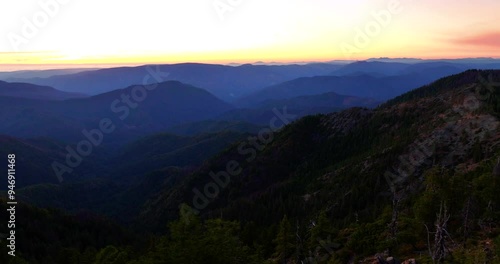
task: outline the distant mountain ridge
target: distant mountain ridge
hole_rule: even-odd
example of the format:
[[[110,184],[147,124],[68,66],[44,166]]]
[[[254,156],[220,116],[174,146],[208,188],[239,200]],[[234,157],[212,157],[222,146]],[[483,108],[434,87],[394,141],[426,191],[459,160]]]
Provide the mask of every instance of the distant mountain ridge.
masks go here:
[[[30,99],[49,100],[63,100],[77,98],[82,98],[87,96],[79,93],[72,93],[60,91],[53,88],[52,87],[35,85],[27,83],[12,83],[0,81],[0,96],[4,96],[22,98]]]
[[[56,75],[60,75],[76,73],[86,71],[92,70],[96,70],[99,68],[70,68],[66,69],[59,69],[37,70],[24,70],[5,72],[0,72],[0,79],[4,80],[17,78],[21,80],[31,78],[45,78],[50,77]]]
[[[35,77],[37,73],[13,73],[2,77],[0,73],[0,79],[13,82],[25,82],[53,87],[62,91],[74,92],[95,95],[107,92],[136,84],[142,84],[146,79],[150,84],[155,81],[146,78],[151,70],[161,74],[163,81],[175,80],[201,88],[228,102],[234,102],[268,88],[282,83],[301,78],[332,75],[342,77],[368,75],[374,77],[401,77],[407,75],[418,75],[425,80],[417,83],[415,88],[433,80],[470,69],[500,69],[500,60],[488,58],[476,58],[449,60],[445,59],[441,60],[401,59],[380,58],[363,61],[333,61],[329,63],[287,64],[278,65],[262,64],[255,65],[249,64],[233,66],[214,64],[190,63],[155,65],[148,65],[132,67],[122,67],[83,71],[70,74],[66,73],[52,76],[39,74],[45,78]],[[372,97],[369,95],[360,95],[364,97]],[[404,90],[396,95],[403,94]]]
[[[173,64],[147,66],[110,68],[63,75],[53,76],[46,78],[34,78],[22,79],[22,81],[41,85],[48,85],[64,91],[75,92],[83,92],[87,94],[95,95],[136,84],[142,84],[149,68],[162,74],[165,81],[170,80],[175,80],[202,88],[222,99],[229,101],[264,87],[299,77],[307,76],[324,75],[340,67],[336,64],[324,64],[320,63],[304,65],[253,65],[247,64],[239,66],[229,66],[213,64],[189,63]],[[6,79],[10,81],[19,81],[19,79]]]
[[[209,119],[233,108],[233,107],[204,90],[175,81],[168,81],[159,84],[142,87],[143,92],[137,93],[134,86],[83,99],[73,99],[62,101],[44,101],[5,97],[0,97],[0,133],[22,137],[33,137],[42,136],[53,137],[63,140],[77,140],[82,137],[82,130],[98,128],[100,120],[107,118],[116,126],[112,139],[121,140],[160,131],[175,125]],[[137,102],[134,98],[142,99]]]
[[[355,62],[344,66],[332,72],[332,75],[337,76],[359,75],[366,74],[378,77],[402,75],[407,74],[432,74],[435,76],[444,77],[453,74],[459,73],[469,69],[481,69],[485,70],[490,69],[500,69],[500,60],[495,60],[424,60],[416,62],[401,62],[397,60],[385,60],[379,61],[375,60],[361,61]]]
[[[326,76],[306,77],[293,80],[276,85],[268,87],[238,100],[238,104],[245,106],[253,105],[268,100],[277,100],[288,99],[299,96],[308,96],[334,92],[343,95],[364,98],[372,98],[379,101],[385,101],[399,95],[438,79],[434,74],[425,75],[417,74],[411,74],[383,77],[376,77],[366,74],[362,75],[348,76]]]

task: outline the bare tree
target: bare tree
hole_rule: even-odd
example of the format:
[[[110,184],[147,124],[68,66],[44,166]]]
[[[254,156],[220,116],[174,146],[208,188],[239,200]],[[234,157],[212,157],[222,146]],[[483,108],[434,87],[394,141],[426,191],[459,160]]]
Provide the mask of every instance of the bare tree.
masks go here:
[[[442,263],[449,253],[448,242],[451,238],[447,230],[447,224],[451,215],[448,213],[446,203],[442,201],[440,206],[440,210],[437,216],[437,219],[435,223],[436,232],[435,233],[434,245],[434,249],[432,257],[434,263]]]

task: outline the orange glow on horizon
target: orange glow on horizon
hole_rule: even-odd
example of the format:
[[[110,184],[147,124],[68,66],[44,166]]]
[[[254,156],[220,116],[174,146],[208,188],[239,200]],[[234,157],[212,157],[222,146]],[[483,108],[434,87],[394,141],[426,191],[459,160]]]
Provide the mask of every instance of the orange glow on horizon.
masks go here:
[[[58,7],[57,11],[47,18],[46,25],[36,26],[32,18],[47,9],[22,1],[6,1],[0,3],[0,17],[4,26],[0,30],[0,34],[7,37],[0,38],[0,71],[16,69],[35,69],[59,67],[131,66],[147,64],[168,64],[190,62],[226,64],[237,64],[261,62],[272,63],[290,63],[325,62],[335,60],[360,60],[383,57],[397,58],[445,59],[487,57],[500,58],[500,30],[497,17],[500,10],[500,1],[493,0],[461,1],[444,0],[439,2],[428,0],[352,0],[348,2],[339,0],[318,0],[313,2],[305,0],[277,0],[272,2],[261,0],[244,1],[222,14],[214,8],[212,0],[201,0],[195,4],[179,0],[166,1],[154,0],[145,0],[141,3],[129,0],[89,1],[71,1]]]

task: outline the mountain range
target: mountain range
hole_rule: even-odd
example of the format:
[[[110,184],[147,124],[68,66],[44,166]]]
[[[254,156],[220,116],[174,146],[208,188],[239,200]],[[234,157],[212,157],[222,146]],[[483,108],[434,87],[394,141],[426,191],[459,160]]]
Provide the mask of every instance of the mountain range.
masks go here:
[[[301,96],[299,91],[297,97],[256,103],[251,105],[246,110],[225,102],[205,90],[175,81],[166,81],[158,84],[136,85],[93,96],[84,96],[59,91],[52,88],[20,83],[0,83],[0,108],[4,115],[0,114],[3,121],[0,125],[0,133],[24,138],[37,137],[51,137],[66,141],[77,141],[81,139],[83,130],[96,129],[102,120],[109,120],[115,127],[111,141],[122,142],[152,133],[165,131],[180,126],[187,126],[191,123],[211,120],[215,122],[249,122],[248,130],[252,125],[259,125],[268,122],[273,109],[287,107],[299,117],[309,114],[324,113],[355,106],[372,107],[378,105],[379,101],[367,98],[329,93],[310,96]],[[198,132],[204,129],[199,127]]]
[[[222,99],[229,101],[258,89],[292,79],[305,76],[324,75],[337,69],[341,65],[329,64],[289,65],[276,66],[254,65],[229,66],[209,64],[186,63],[182,64],[145,66],[102,69],[71,74],[59,75],[43,78],[32,78],[22,79],[22,81],[40,85],[47,85],[63,91],[74,92],[83,92],[94,95],[137,84],[143,84],[159,82],[152,77],[162,78],[162,81],[175,80],[202,88]],[[17,79],[6,78],[10,81],[21,81]],[[146,76],[151,76],[144,83]]]
[[[401,62],[394,60],[346,62],[318,63],[287,65],[255,65],[247,64],[236,66],[230,66],[210,64],[189,63],[112,68],[107,69],[89,70],[75,73],[33,78],[29,75],[24,76],[19,74],[14,77],[4,77],[3,80],[11,82],[24,82],[51,87],[63,91],[95,95],[138,84],[148,84],[170,80],[175,80],[201,88],[228,102],[233,102],[251,94],[256,93],[268,87],[299,78],[319,76],[339,76],[368,75],[376,77],[401,76],[414,76],[412,82],[416,82],[415,88],[434,80],[470,69],[500,69],[500,63],[493,59],[474,60],[435,60],[405,61]],[[422,77],[426,78],[420,82],[417,82]],[[400,94],[406,92],[401,90]]]
[[[110,69],[50,77],[44,81],[56,83],[86,77],[94,92],[105,92],[83,98],[34,100],[27,85],[17,87],[20,97],[0,95],[0,134],[0,154],[16,153],[20,174],[16,194],[23,209],[21,217],[36,220],[28,229],[31,240],[18,241],[21,258],[28,263],[254,263],[371,263],[383,259],[405,259],[431,264],[439,253],[450,263],[496,263],[500,254],[500,196],[498,191],[500,172],[500,70],[462,70],[469,61],[451,62],[369,62],[341,65],[292,65],[288,74],[264,75],[240,94],[227,97],[242,75],[199,87],[192,83],[216,79],[220,71],[278,72],[287,68],[245,65],[239,67],[185,64],[168,66],[174,76],[182,76],[182,71],[198,67],[200,75],[188,80],[141,85],[137,71],[147,71],[146,67]],[[59,183],[52,169],[53,161],[65,163],[68,147],[76,148],[85,136],[81,131],[97,129],[106,117],[115,128],[109,134],[102,132],[106,141]],[[59,228],[50,226],[37,232],[34,228],[50,220],[63,226],[71,239],[50,246],[51,251],[41,250],[37,243],[49,244]],[[125,79],[104,85],[114,74]],[[83,84],[78,89],[55,87],[64,91],[82,92]],[[497,67],[489,60],[474,65]],[[216,83],[228,84],[215,93]],[[313,76],[296,76],[308,70]],[[43,87],[42,92],[55,92],[49,87]]]

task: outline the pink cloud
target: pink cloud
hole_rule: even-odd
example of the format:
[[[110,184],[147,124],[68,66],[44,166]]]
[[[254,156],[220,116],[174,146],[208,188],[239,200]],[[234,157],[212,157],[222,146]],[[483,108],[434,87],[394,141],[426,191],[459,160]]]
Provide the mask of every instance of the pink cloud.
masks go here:
[[[485,33],[477,35],[471,36],[465,36],[461,38],[454,39],[453,42],[457,44],[465,45],[484,46],[495,47],[499,47],[500,49],[500,32],[488,32],[490,33]]]

